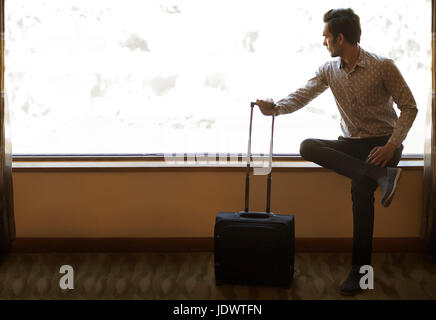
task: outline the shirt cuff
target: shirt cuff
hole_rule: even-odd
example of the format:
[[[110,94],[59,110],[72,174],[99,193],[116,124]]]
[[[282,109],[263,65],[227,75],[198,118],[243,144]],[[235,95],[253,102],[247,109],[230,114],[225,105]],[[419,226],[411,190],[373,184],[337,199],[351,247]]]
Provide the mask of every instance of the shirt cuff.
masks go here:
[[[397,148],[401,146],[402,142],[402,141],[397,138],[396,138],[392,136],[391,137],[388,141],[387,143],[389,143],[393,145]]]
[[[287,113],[285,109],[283,108],[284,107],[278,104],[275,104],[274,109],[275,107],[275,114],[276,116],[280,115],[285,114]]]

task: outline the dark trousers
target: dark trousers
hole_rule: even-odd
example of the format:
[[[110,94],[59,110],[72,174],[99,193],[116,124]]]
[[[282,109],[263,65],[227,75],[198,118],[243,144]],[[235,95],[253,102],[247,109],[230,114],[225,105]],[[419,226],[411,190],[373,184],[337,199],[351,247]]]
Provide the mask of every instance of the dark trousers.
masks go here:
[[[391,136],[373,138],[351,139],[340,136],[337,140],[306,139],[301,144],[300,149],[300,153],[303,158],[318,164],[323,167],[333,170],[338,173],[352,179],[351,186],[353,217],[353,232],[352,265],[371,265],[371,259],[374,217],[374,193],[378,186],[377,182],[372,177],[379,175],[385,174],[386,169],[375,166],[365,162],[371,150],[377,146],[384,146]],[[402,154],[403,145],[397,148],[393,157],[386,166],[393,167],[397,166]]]

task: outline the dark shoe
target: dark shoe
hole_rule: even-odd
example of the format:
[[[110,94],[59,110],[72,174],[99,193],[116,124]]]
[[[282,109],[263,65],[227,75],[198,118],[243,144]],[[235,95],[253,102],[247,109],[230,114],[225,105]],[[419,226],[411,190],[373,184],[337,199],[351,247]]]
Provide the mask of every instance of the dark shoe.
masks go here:
[[[357,266],[353,265],[351,270],[347,278],[341,285],[339,288],[339,293],[345,296],[352,296],[363,291],[363,290],[360,286],[360,280],[362,275],[359,273],[360,267],[361,266]]]
[[[379,178],[377,182],[380,187],[382,194],[382,198],[381,202],[384,207],[388,207],[390,204],[392,200],[395,193],[398,182],[402,172],[402,169],[398,168],[395,168],[387,167],[387,174],[381,178]]]

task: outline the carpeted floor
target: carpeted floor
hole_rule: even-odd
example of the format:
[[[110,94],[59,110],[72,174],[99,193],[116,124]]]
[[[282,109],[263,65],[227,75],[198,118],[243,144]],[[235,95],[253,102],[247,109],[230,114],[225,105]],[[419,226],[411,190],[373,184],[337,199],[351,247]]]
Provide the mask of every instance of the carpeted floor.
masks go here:
[[[354,297],[343,297],[337,291],[337,287],[347,276],[351,262],[351,255],[346,253],[297,253],[295,257],[295,272],[293,285],[289,290],[271,287],[231,286],[216,286],[215,282],[212,251],[202,253],[88,253],[10,254],[6,256],[0,266],[0,299],[148,299],[176,299],[200,300],[217,299],[247,300],[264,299],[420,299],[436,299],[436,267],[423,253],[374,253],[372,264],[374,271],[374,289],[366,291]],[[74,289],[61,289],[59,283],[63,275],[59,272],[62,265],[71,265],[74,270]]]

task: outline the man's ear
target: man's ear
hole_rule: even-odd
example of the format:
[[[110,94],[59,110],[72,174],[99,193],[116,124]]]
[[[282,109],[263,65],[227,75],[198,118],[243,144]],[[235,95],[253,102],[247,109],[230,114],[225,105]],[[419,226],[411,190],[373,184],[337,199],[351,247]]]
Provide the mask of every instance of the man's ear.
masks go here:
[[[342,33],[338,33],[337,37],[337,41],[340,45],[344,45],[343,44],[345,40],[344,35]]]

